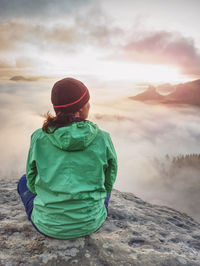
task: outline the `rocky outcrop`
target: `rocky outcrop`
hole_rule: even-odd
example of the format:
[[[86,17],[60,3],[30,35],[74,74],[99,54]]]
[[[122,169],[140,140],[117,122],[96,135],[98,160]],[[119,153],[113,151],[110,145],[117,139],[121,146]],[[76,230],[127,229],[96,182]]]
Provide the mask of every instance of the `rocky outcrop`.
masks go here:
[[[109,215],[103,226],[95,233],[89,236],[68,240],[58,240],[42,236],[35,230],[27,219],[22,205],[16,191],[16,181],[8,181],[2,180],[0,183],[1,194],[0,199],[1,204],[0,217],[1,222],[0,235],[0,265],[13,266],[17,265],[22,266],[33,266],[42,265],[55,266],[68,265],[93,266],[98,265],[117,266],[115,265],[128,266],[171,266],[186,265],[191,266],[200,265],[200,224],[187,215],[167,207],[149,204],[129,193],[124,193],[114,190],[111,199],[109,209]]]

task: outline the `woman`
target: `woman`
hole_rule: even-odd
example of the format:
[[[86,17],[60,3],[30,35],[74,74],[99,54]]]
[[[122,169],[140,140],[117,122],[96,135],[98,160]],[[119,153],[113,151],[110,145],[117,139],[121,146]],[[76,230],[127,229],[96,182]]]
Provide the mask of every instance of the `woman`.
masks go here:
[[[44,235],[61,239],[75,238],[93,233],[102,225],[107,216],[107,208],[110,195],[117,173],[117,163],[116,154],[109,134],[99,129],[97,125],[87,120],[89,109],[90,108],[89,101],[90,96],[87,87],[81,82],[72,78],[65,78],[55,83],[52,89],[51,95],[51,99],[56,115],[54,118],[48,113],[47,118],[42,127],[34,132],[31,137],[31,142],[27,161],[26,174],[20,180],[18,184],[18,190],[26,210],[29,219],[37,230]]]

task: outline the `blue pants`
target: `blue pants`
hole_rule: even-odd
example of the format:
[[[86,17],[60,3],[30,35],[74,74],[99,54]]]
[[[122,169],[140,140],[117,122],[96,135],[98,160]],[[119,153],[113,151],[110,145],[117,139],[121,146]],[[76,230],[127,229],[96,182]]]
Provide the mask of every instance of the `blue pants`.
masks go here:
[[[28,221],[29,219],[33,225],[38,232],[44,235],[43,233],[39,231],[35,225],[33,223],[31,219],[31,216],[33,208],[33,203],[34,199],[36,196],[36,194],[34,194],[28,189],[27,184],[26,175],[24,174],[20,179],[18,183],[17,189],[18,193],[20,196],[25,208],[26,213],[28,217]],[[112,193],[109,193],[104,202],[107,211],[108,213],[108,205],[111,194]]]

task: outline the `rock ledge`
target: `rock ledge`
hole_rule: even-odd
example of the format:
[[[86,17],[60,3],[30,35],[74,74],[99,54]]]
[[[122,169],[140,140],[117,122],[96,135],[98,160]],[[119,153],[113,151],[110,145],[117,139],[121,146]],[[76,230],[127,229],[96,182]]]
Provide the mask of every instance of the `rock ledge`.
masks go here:
[[[21,202],[16,191],[16,181],[4,180],[0,180],[0,185],[1,195],[0,200],[1,204],[0,217],[1,222],[0,229],[0,265],[13,266],[36,266],[40,265],[57,266],[67,265],[96,266],[135,266],[173,266],[184,265],[193,266],[200,265],[200,224],[187,215],[167,207],[149,204],[129,193],[124,193],[114,190],[110,201],[109,210],[109,215],[106,221],[99,231],[89,236],[79,238],[71,240],[59,240],[47,238],[35,231],[31,224],[27,219]]]

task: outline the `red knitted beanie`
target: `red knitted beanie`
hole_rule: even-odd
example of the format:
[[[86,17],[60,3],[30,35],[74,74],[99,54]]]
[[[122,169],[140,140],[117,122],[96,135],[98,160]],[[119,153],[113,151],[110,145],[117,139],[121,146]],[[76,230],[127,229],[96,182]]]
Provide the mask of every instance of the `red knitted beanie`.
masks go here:
[[[51,99],[54,109],[57,113],[58,111],[62,111],[70,113],[74,113],[78,111],[88,102],[90,97],[88,89],[82,82],[73,78],[65,78],[61,80],[60,80],[54,84],[51,94]]]

